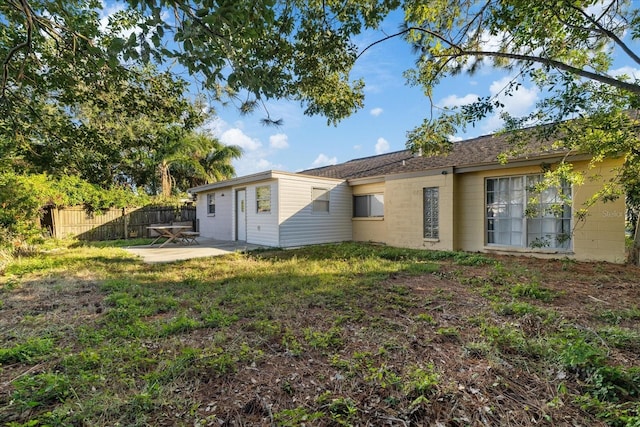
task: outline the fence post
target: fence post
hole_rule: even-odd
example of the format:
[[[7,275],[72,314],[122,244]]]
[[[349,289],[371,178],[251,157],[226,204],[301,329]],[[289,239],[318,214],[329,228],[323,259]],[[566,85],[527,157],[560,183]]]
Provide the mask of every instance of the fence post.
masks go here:
[[[124,239],[127,240],[128,240],[128,225],[127,208],[123,206],[122,211],[123,221],[123,225],[124,231],[123,229]]]

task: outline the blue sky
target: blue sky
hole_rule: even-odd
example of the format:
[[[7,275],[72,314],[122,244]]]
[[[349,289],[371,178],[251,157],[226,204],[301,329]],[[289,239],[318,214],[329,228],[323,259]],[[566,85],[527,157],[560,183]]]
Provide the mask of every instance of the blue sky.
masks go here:
[[[294,172],[301,170],[404,149],[406,140],[406,133],[422,122],[430,113],[431,105],[420,87],[408,87],[402,73],[412,67],[415,59],[408,44],[398,37],[379,44],[366,51],[357,63],[351,78],[364,78],[365,84],[365,107],[336,126],[328,125],[324,117],[308,117],[303,114],[303,107],[297,103],[280,101],[266,104],[272,118],[283,118],[283,125],[278,127],[265,127],[260,123],[261,111],[248,116],[240,116],[232,106],[226,108],[214,105],[218,118],[210,127],[223,143],[240,145],[245,151],[245,155],[234,163],[238,176],[271,169]],[[444,102],[453,94],[463,97],[470,93],[479,93],[480,78],[489,78],[480,74],[474,78],[458,78],[437,89],[435,101]],[[372,42],[398,30],[401,19],[387,19],[382,31],[357,38],[357,44],[361,50]],[[448,102],[456,102],[453,97]]]
[[[365,107],[336,126],[329,125],[322,116],[308,117],[303,114],[304,108],[297,102],[273,101],[266,104],[271,118],[284,120],[280,127],[263,126],[260,120],[265,115],[259,110],[249,115],[240,115],[234,106],[212,105],[217,117],[205,126],[225,144],[240,145],[244,151],[243,157],[233,162],[237,175],[241,176],[271,169],[294,172],[310,168],[339,163],[358,158],[405,149],[406,133],[418,125],[431,114],[432,105],[420,88],[407,85],[402,73],[413,67],[416,57],[407,43],[398,37],[373,46],[358,59],[351,79],[364,78],[365,84]],[[502,71],[485,66],[472,76],[464,74],[444,79],[434,92],[433,101],[436,106],[455,106],[474,101],[480,96],[497,95],[506,108],[512,115],[527,114],[542,96],[534,85],[524,83],[511,98],[499,95],[512,77]],[[401,14],[394,14],[387,19],[380,30],[360,36],[355,41],[360,50],[389,34],[397,32],[401,22]],[[496,132],[501,126],[501,120],[495,115],[468,129],[465,134],[455,135],[455,139],[465,139]],[[634,69],[621,62],[615,64],[613,74],[623,73],[640,77],[640,69]],[[122,7],[119,3],[110,3],[107,14]]]

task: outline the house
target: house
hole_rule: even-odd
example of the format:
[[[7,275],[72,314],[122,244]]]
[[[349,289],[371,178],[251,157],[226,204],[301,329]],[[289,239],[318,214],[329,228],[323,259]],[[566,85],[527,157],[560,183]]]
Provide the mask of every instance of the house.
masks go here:
[[[455,143],[449,155],[421,156],[406,150],[353,160],[340,164],[293,173],[270,171],[200,186],[189,191],[197,196],[197,215],[201,236],[223,240],[237,240],[274,247],[290,247],[331,242],[352,241],[377,242],[397,247],[503,253],[617,262],[625,262],[625,206],[623,198],[607,203],[598,202],[589,209],[586,219],[578,221],[575,213],[607,181],[614,177],[623,159],[607,159],[590,170],[588,156],[574,155],[538,144],[529,154],[513,155],[505,165],[498,162],[498,155],[512,148],[504,135],[490,135]],[[540,180],[544,169],[552,167],[564,158],[571,160],[576,170],[584,171],[587,178],[582,186],[546,190],[534,200],[528,188]]]

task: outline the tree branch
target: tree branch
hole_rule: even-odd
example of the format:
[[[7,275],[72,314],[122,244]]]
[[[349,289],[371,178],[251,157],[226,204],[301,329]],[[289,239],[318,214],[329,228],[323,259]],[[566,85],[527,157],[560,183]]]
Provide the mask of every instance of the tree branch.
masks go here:
[[[416,28],[410,27],[407,28],[398,32],[385,37],[374,42],[368,45],[356,56],[356,60],[360,58],[367,50],[376,45],[393,38],[403,35]]]
[[[584,70],[553,59],[528,55],[504,52],[465,50],[460,46],[448,40],[440,34],[423,28],[415,27],[409,27],[401,32],[377,41],[369,45],[365,50],[378,43],[388,39],[405,33],[412,30],[424,32],[441,41],[447,44],[459,52],[434,56],[437,57],[446,57],[455,58],[460,57],[485,56],[510,59],[520,61],[533,62],[545,65],[565,71],[588,79],[597,81],[636,94],[640,94],[640,85],[630,83],[616,79],[612,77]]]
[[[614,33],[610,30],[604,27],[596,20],[592,16],[588,15],[585,11],[572,5],[570,7],[575,10],[586,18],[588,22],[594,25],[596,30],[601,33],[613,40],[615,44],[619,46],[627,55],[637,63],[640,64],[640,57],[633,52],[626,43],[625,43]]]
[[[11,49],[9,51],[3,62],[3,75],[1,84],[0,99],[5,99],[6,92],[9,78],[9,65],[14,55],[15,55],[21,50],[31,51],[31,49],[33,26],[33,17],[31,13],[31,9],[27,1],[28,0],[20,0],[20,7],[17,8],[25,14],[27,36],[25,41],[16,45]]]
[[[588,79],[593,80],[621,89],[628,91],[635,94],[640,94],[640,85],[630,83],[605,75],[578,68],[570,65],[563,62],[547,58],[520,54],[502,52],[482,51],[470,51],[460,50],[458,54],[441,55],[447,57],[480,56],[486,56],[510,59],[518,61],[533,62],[545,65],[565,71]]]

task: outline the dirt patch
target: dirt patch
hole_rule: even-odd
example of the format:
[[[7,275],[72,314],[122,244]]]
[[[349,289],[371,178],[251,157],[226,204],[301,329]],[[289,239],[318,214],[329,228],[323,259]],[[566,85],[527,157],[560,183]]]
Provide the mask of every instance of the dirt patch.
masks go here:
[[[398,272],[345,300],[320,299],[286,310],[288,300],[260,319],[249,316],[237,318],[231,326],[198,328],[167,339],[147,338],[135,341],[153,360],[131,380],[141,384],[152,374],[159,377],[173,368],[176,374],[162,385],[162,396],[146,409],[146,425],[180,424],[226,426],[299,425],[479,426],[508,425],[598,426],[607,424],[575,400],[586,388],[582,373],[543,363],[550,356],[501,340],[506,330],[533,340],[559,324],[590,332],[596,341],[600,330],[611,325],[638,329],[639,319],[619,314],[640,304],[640,270],[636,267],[494,256],[499,265],[465,266],[442,260],[436,273],[419,275]],[[98,280],[89,275],[73,278],[41,278],[4,292],[0,330],[6,347],[48,327],[60,347],[72,349],[78,345],[77,338],[64,333],[101,321],[108,311]],[[11,401],[12,382],[23,376],[57,369],[55,360],[38,363],[11,363],[0,370],[2,402]],[[610,346],[607,358],[623,368],[640,367],[639,349]],[[178,353],[185,348],[199,348],[203,353],[175,368]],[[516,295],[515,286],[545,292],[546,299]],[[150,322],[167,321],[177,313],[166,311],[144,319]],[[526,304],[527,313],[508,312],[514,302]],[[5,415],[4,421],[20,420],[20,414]],[[182,303],[179,310],[194,309]]]
[[[232,375],[203,382],[193,391],[199,401],[208,402],[203,414],[216,413],[222,425],[269,425],[274,422],[273,414],[287,408],[306,408],[307,412],[332,410],[331,406],[346,399],[358,407],[351,425],[410,425],[414,426],[451,425],[607,425],[565,397],[560,390],[566,386],[576,393],[582,384],[578,375],[551,367],[541,374],[527,368],[525,357],[514,350],[513,354],[496,354],[484,347],[480,322],[500,324],[507,323],[531,336],[545,327],[543,319],[535,315],[512,317],[496,315],[489,301],[478,292],[479,283],[490,280],[494,274],[489,267],[462,267],[444,262],[439,273],[420,276],[396,275],[379,285],[379,295],[392,294],[403,288],[403,298],[411,303],[396,307],[389,303],[377,308],[365,302],[366,315],[345,325],[342,345],[335,351],[309,351],[299,356],[291,355],[277,342],[264,346],[265,356],[257,365],[245,367]],[[637,268],[602,264],[573,263],[568,266],[562,262],[505,258],[502,262],[519,264],[517,281],[536,281],[555,296],[551,302],[528,301],[533,305],[555,310],[567,321],[586,328],[595,328],[599,325],[597,313],[603,309],[638,305]],[[424,368],[428,366],[438,373],[438,384],[428,398],[418,403],[406,401],[407,390],[393,384],[393,374],[406,372],[408,367]],[[334,317],[324,309],[305,311],[288,325],[296,330],[307,328],[326,330],[332,328]],[[640,366],[638,352],[612,349],[610,356],[626,367]],[[342,423],[338,407],[334,420],[329,426]],[[363,360],[361,366],[354,366],[354,356]],[[326,425],[325,421],[308,425]]]

